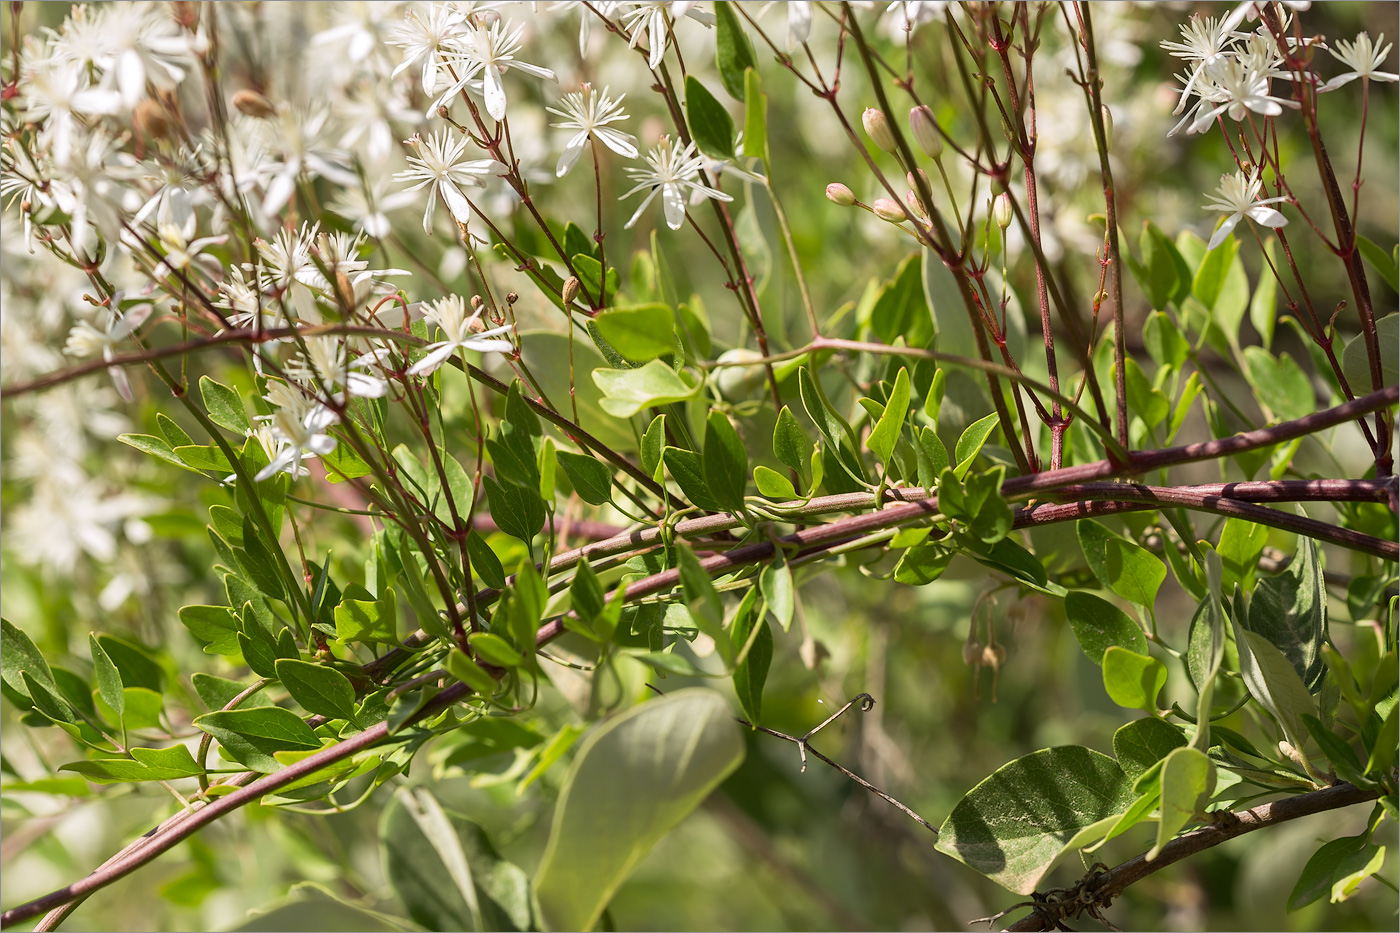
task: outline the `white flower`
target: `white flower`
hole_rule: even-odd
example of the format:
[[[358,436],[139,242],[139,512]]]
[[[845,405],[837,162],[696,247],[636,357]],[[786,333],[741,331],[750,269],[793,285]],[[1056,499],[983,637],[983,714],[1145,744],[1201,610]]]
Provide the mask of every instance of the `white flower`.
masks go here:
[[[131,335],[148,317],[153,309],[151,304],[140,304],[128,310],[125,315],[118,312],[111,313],[107,324],[103,330],[86,321],[80,321],[70,330],[65,347],[65,353],[82,358],[101,355],[104,360],[110,361],[114,358],[117,346],[125,342]],[[125,401],[132,402],[133,394],[125,371],[119,366],[109,366],[108,371],[119,394]],[[113,307],[118,304],[122,296],[120,292],[112,298]]]
[[[417,122],[418,114],[408,108],[406,100],[396,92],[385,93],[366,83],[356,96],[343,98],[337,103],[336,111],[345,129],[338,142],[341,148],[347,149],[357,144],[362,138],[366,140],[366,152],[372,162],[386,163],[392,154],[397,135],[392,122],[411,125]]]
[[[1319,88],[1319,92],[1326,92],[1346,84],[1358,78],[1388,82],[1400,82],[1400,75],[1379,71],[1391,49],[1391,45],[1384,43],[1384,33],[1374,43],[1365,31],[1357,35],[1356,41],[1338,40],[1335,47],[1328,50],[1334,57],[1352,69],[1331,79]]]
[[[660,65],[670,34],[670,17],[687,16],[705,25],[713,25],[713,15],[695,9],[695,2],[673,2],[669,0],[630,0],[633,8],[623,14],[623,19],[630,36],[629,47],[636,48],[643,33],[647,36],[649,55],[647,64],[654,70]]]
[[[932,21],[942,16],[948,7],[948,0],[895,0],[888,4],[886,11],[887,20],[886,31],[891,41],[897,42],[904,41],[907,35],[912,35],[913,30],[920,24]]]
[[[313,389],[323,387],[328,391],[343,385],[345,393],[333,393],[331,398],[341,403],[346,392],[353,397],[379,398],[386,394],[388,386],[385,380],[364,371],[378,364],[384,352],[378,350],[349,361],[345,341],[333,336],[305,338],[305,352],[288,361],[283,370],[291,377]]]
[[[261,207],[264,213],[270,215],[281,209],[294,194],[298,176],[304,171],[311,178],[323,176],[342,186],[357,184],[358,178],[351,168],[348,154],[337,148],[330,147],[324,137],[331,111],[326,106],[314,106],[303,110],[280,107],[275,121],[260,121],[257,125],[276,129],[274,147],[282,153],[282,164],[274,170],[265,192]]]
[[[1227,30],[1234,30],[1247,16],[1251,21],[1259,18],[1261,14],[1261,8],[1266,4],[1258,0],[1248,0],[1238,4],[1235,8],[1225,19],[1222,25]],[[1311,0],[1280,0],[1282,6],[1295,11],[1307,11],[1311,5]]]
[[[555,0],[548,8],[550,12],[565,10],[577,10],[581,12],[581,19],[579,35],[579,45],[580,57],[587,58],[591,23],[596,11],[596,15],[606,19],[612,15],[613,11],[619,4],[618,0],[596,0],[591,5],[593,10],[576,0]]]
[[[386,18],[397,13],[398,3],[380,1],[376,2],[363,2],[347,5],[338,11],[339,24],[316,34],[311,41],[312,46],[335,45],[343,48],[343,53],[350,62],[357,63],[364,61],[374,52],[378,39],[378,34]]]
[[[313,404],[308,406],[290,406],[279,408],[269,419],[271,439],[278,450],[268,463],[254,478],[254,482],[260,482],[280,472],[286,472],[295,478],[304,474],[301,461],[308,457],[328,454],[336,448],[337,441],[323,432],[339,420],[334,411],[322,405]],[[266,449],[267,440],[260,437]]]
[[[386,43],[404,49],[404,60],[392,71],[394,77],[422,59],[421,82],[424,93],[431,96],[437,83],[437,71],[444,63],[443,52],[454,52],[453,43],[460,33],[465,17],[449,4],[433,4],[425,14],[411,8],[402,21],[390,29],[386,37]]]
[[[147,81],[160,90],[173,90],[185,76],[186,68],[193,62],[189,37],[184,35],[168,13],[155,4],[125,3],[104,6],[99,40],[104,48],[92,60],[105,71],[104,84],[116,83],[124,107],[131,108],[145,95]]]
[[[409,376],[429,375],[437,369],[458,349],[488,352],[513,353],[516,348],[508,339],[493,339],[511,330],[510,324],[476,333],[472,330],[481,317],[481,308],[468,315],[466,303],[459,295],[452,295],[435,301],[424,315],[425,319],[437,324],[447,339],[427,346],[428,355],[408,369]]]
[[[1191,93],[1197,91],[1197,85],[1206,67],[1227,54],[1232,34],[1229,30],[1222,28],[1222,22],[1214,18],[1194,16],[1188,23],[1179,27],[1183,42],[1162,41],[1159,46],[1174,56],[1196,64],[1186,79],[1179,102],[1173,113],[1178,114],[1182,112]]]
[[[786,4],[788,12],[787,33],[787,47],[789,51],[795,50],[797,46],[805,43],[810,35],[812,18],[811,3],[806,0],[792,0]]]
[[[429,195],[423,218],[423,231],[431,234],[433,228],[432,215],[437,196],[441,195],[451,214],[458,223],[467,224],[471,216],[470,205],[458,186],[463,185],[485,187],[483,176],[500,175],[509,171],[507,166],[495,160],[465,160],[466,138],[460,138],[453,142],[444,131],[424,139],[418,133],[405,142],[417,153],[407,158],[413,168],[394,174],[395,180],[417,182],[406,189],[413,192],[429,185]]]
[[[55,164],[62,167],[67,165],[74,147],[74,130],[77,114],[109,114],[117,112],[121,104],[121,97],[117,92],[88,86],[87,73],[82,64],[42,61],[31,64],[23,83],[28,93],[27,116],[33,122],[42,123],[41,138],[48,148]]]
[[[636,158],[638,154],[635,137],[605,125],[628,117],[621,108],[625,94],[614,101],[608,98],[609,88],[605,87],[599,95],[590,84],[584,83],[580,91],[567,94],[563,101],[564,110],[547,108],[548,112],[567,118],[564,122],[550,124],[554,127],[579,130],[567,143],[556,168],[556,176],[563,177],[577,161],[591,133],[613,151],[626,158]]]
[[[1221,58],[1204,67],[1198,92],[1202,100],[1168,135],[1173,135],[1189,121],[1189,133],[1203,132],[1217,116],[1223,113],[1238,122],[1243,120],[1247,110],[1270,117],[1281,114],[1284,106],[1297,110],[1301,105],[1296,101],[1275,97],[1269,94],[1270,73],[1251,55],[1249,61],[1231,57]]]
[[[631,229],[660,190],[667,225],[674,231],[683,225],[685,217],[685,195],[687,191],[705,197],[723,201],[731,201],[732,197],[724,192],[711,188],[696,180],[704,159],[696,153],[693,142],[683,147],[678,139],[673,143],[664,135],[658,144],[647,156],[648,168],[628,168],[628,173],[637,184],[618,199],[623,200],[642,190],[651,189],[625,227]]]
[[[311,250],[320,226],[304,223],[296,233],[282,228],[271,242],[258,238],[255,242],[261,262],[261,287],[291,306],[299,320],[320,323],[321,317],[315,298],[328,289],[328,283],[317,267],[311,255]],[[256,267],[245,263],[245,269],[253,272]]]
[[[337,213],[354,222],[357,228],[370,237],[385,238],[393,229],[386,212],[410,205],[417,199],[413,192],[407,190],[391,192],[387,191],[388,179],[378,175],[368,187],[362,184],[340,189],[330,207]]]
[[[175,272],[185,273],[193,264],[199,263],[211,278],[217,278],[223,267],[223,263],[215,257],[202,253],[207,247],[224,243],[229,239],[227,234],[190,240],[181,228],[173,224],[161,224],[158,228],[159,243],[165,253],[164,258],[153,270],[152,279],[160,280]]]
[[[1246,218],[1268,227],[1277,228],[1284,226],[1288,221],[1279,211],[1265,205],[1289,200],[1286,196],[1258,200],[1258,194],[1262,184],[1262,177],[1249,178],[1237,170],[1233,175],[1222,175],[1217,194],[1210,196],[1212,202],[1203,206],[1205,210],[1228,212],[1227,216],[1217,229],[1208,244],[1208,249],[1213,250],[1229,235],[1242,219]]]
[[[553,72],[547,68],[515,60],[515,53],[519,50],[523,24],[512,27],[504,21],[497,20],[489,25],[470,26],[462,41],[462,61],[468,64],[472,71],[480,70],[486,110],[493,119],[499,121],[505,118],[507,102],[502,76],[505,71],[513,68],[550,81],[558,80]],[[464,78],[457,87],[466,83]]]

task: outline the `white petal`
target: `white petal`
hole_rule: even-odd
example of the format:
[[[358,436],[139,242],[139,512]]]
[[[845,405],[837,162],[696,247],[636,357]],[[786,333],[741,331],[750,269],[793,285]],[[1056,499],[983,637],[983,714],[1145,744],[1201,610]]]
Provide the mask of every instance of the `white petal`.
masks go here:
[[[1208,244],[1208,250],[1212,250],[1219,246],[1233,230],[1240,220],[1242,215],[1238,214],[1232,214],[1223,221],[1212,237]]]
[[[606,127],[600,127],[595,130],[596,137],[613,151],[625,158],[636,158],[638,154],[635,137],[617,130]]]
[[[1280,228],[1287,224],[1287,218],[1275,209],[1261,205],[1257,205],[1246,211],[1246,216],[1255,222],[1271,228]]]
[[[586,131],[577,134],[569,140],[561,156],[556,169],[556,177],[563,177],[577,162],[586,144],[588,136]]]
[[[295,448],[287,447],[282,452],[254,476],[254,482],[260,482],[286,469],[287,466],[291,465],[295,457]]]
[[[644,199],[634,214],[624,226],[624,229],[630,229],[635,224],[654,198],[658,188],[653,188]]]
[[[307,445],[307,449],[319,455],[324,455],[329,453],[337,447],[337,440],[327,435],[321,434],[312,438]]]
[[[483,92],[487,111],[497,122],[505,118],[507,101],[499,69],[494,65],[487,65],[483,72]]]
[[[450,342],[446,342],[410,368],[407,374],[412,376],[429,375],[442,365],[452,354],[456,349],[456,345]]]
[[[455,184],[445,179],[438,184],[444,201],[455,219],[460,223],[467,224],[471,218],[471,209],[468,201]]]
[[[677,230],[684,224],[685,216],[685,202],[678,185],[665,184],[662,191],[663,208],[667,224],[672,230]]]
[[[482,339],[478,337],[465,340],[462,344],[464,348],[480,352],[496,352],[508,354],[514,354],[515,346],[508,340]]]
[[[110,366],[108,369],[109,374],[119,395],[124,401],[131,402],[134,396],[127,376],[124,369],[119,366]]]

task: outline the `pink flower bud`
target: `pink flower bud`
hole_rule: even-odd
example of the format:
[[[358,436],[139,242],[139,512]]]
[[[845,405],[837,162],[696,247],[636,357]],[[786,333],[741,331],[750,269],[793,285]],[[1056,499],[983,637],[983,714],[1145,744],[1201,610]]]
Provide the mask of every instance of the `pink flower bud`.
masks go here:
[[[837,183],[831,183],[826,186],[826,196],[830,201],[841,206],[852,206],[856,200],[855,196],[851,190],[843,184]]]
[[[881,198],[874,201],[871,206],[875,215],[888,222],[895,223],[901,223],[907,219],[905,211],[898,202],[888,198]]]
[[[930,158],[938,159],[943,150],[943,139],[931,110],[926,104],[911,108],[909,119],[913,136],[924,153]]]
[[[894,153],[898,147],[887,118],[883,112],[876,108],[866,108],[863,113],[862,118],[863,125],[871,141],[879,148],[889,153]]]
[[[1012,218],[1012,205],[1009,193],[1003,192],[996,197],[993,206],[993,217],[999,227],[1004,230],[1010,225]]]

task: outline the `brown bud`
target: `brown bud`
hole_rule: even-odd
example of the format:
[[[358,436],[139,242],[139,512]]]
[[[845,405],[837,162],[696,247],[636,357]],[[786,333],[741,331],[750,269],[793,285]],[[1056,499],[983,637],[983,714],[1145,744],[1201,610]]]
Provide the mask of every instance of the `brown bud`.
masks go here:
[[[508,305],[513,305],[520,299],[516,292],[512,291],[507,293],[505,297]]]
[[[261,119],[266,119],[276,114],[276,107],[268,98],[256,90],[246,88],[235,93],[232,99],[233,106],[244,114]]]
[[[355,305],[354,289],[349,279],[341,268],[337,267],[335,271],[335,280],[337,296],[346,309],[353,309]]]
[[[981,654],[981,664],[992,668],[996,670],[1004,663],[1006,656],[1006,650],[1001,644],[990,644],[983,648]]]
[[[962,652],[963,662],[969,666],[980,666],[983,662],[982,660],[985,647],[981,641],[975,638],[968,641],[963,645]]]
[[[478,294],[472,296],[470,303],[474,311],[480,311],[484,304],[483,298]]]
[[[175,21],[181,26],[188,30],[192,31],[197,27],[200,17],[200,8],[201,4],[190,0],[176,0],[172,4]]]
[[[563,283],[562,294],[562,301],[566,307],[572,304],[579,292],[580,288],[580,280],[575,276],[571,276]]]
[[[171,128],[169,119],[162,105],[152,98],[142,98],[133,109],[133,122],[138,131],[147,137],[153,139],[161,138],[168,139],[171,135]]]

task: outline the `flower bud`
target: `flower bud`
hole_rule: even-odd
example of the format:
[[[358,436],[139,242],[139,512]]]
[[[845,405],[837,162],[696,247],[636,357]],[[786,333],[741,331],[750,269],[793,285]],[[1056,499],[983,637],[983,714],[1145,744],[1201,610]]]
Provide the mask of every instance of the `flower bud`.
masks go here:
[[[232,99],[233,106],[244,114],[257,118],[264,119],[274,116],[276,112],[276,107],[268,98],[256,90],[246,88],[235,93]]]
[[[1012,218],[1012,206],[1010,197],[1007,192],[1003,192],[995,198],[993,205],[993,216],[996,223],[1003,231],[1010,225]]]
[[[874,213],[881,219],[891,223],[901,223],[907,219],[905,211],[898,202],[888,198],[881,198],[874,201],[871,206]]]
[[[983,648],[981,654],[981,664],[996,670],[1004,663],[1006,656],[1006,650],[1001,644],[990,644]]]
[[[162,105],[152,98],[147,97],[140,99],[133,110],[133,123],[147,138],[171,138],[171,129],[170,122]]]
[[[974,638],[968,641],[963,645],[962,652],[962,658],[965,665],[972,666],[979,666],[983,663],[982,659],[985,646],[980,640]]]
[[[1101,113],[1104,129],[1105,145],[1106,149],[1111,149],[1113,141],[1114,132],[1114,128],[1112,112],[1107,105],[1101,105]]]
[[[924,153],[929,157],[935,159],[939,158],[943,150],[943,139],[931,110],[926,104],[911,108],[909,119],[913,136]]]
[[[910,210],[915,216],[922,220],[928,220],[927,212],[914,190],[909,190],[905,192],[904,199]]]
[[[880,110],[876,108],[866,108],[863,113],[862,118],[863,125],[871,141],[879,148],[889,153],[894,153],[898,147],[886,115]]]
[[[570,276],[564,283],[562,289],[562,300],[566,308],[573,303],[579,292],[580,288],[580,280],[575,276]]]
[[[851,190],[843,184],[837,183],[833,183],[826,186],[826,196],[830,201],[841,206],[852,206],[856,200],[855,196]]]

